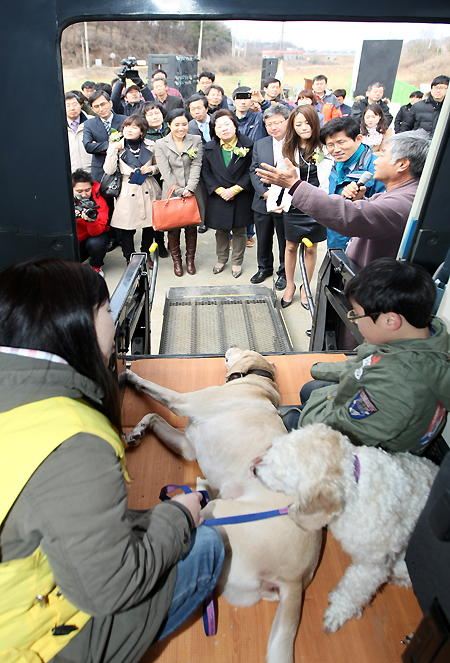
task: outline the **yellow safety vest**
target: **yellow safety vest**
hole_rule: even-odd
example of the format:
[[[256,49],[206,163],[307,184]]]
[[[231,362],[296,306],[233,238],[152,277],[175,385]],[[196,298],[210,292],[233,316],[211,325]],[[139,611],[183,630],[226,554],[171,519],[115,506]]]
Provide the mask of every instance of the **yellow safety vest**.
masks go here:
[[[0,563],[0,663],[41,663],[50,660],[69,642],[90,619],[90,615],[79,610],[66,599],[56,585],[46,556],[39,546],[34,553],[26,558]],[[1,460],[0,467],[0,526],[4,520],[21,491],[33,473],[49,454],[67,439],[81,432],[95,435],[104,439],[112,445],[125,471],[124,446],[118,434],[107,418],[85,401],[62,397],[56,397],[21,406],[0,415],[1,440],[0,445]],[[73,625],[78,628],[65,635],[55,635],[52,630],[56,627]]]

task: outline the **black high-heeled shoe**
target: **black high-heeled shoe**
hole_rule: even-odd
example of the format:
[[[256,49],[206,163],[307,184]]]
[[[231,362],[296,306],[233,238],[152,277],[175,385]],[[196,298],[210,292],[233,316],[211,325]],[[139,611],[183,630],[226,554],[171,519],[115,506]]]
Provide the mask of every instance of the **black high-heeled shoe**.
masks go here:
[[[301,300],[301,290],[303,286],[303,283],[300,287],[300,292],[299,290],[300,297],[300,301],[301,305],[305,310],[309,310],[309,303],[303,303]]]
[[[292,304],[293,298],[295,294],[296,289],[296,285],[294,283],[294,292],[291,300],[289,301],[285,301],[283,297],[280,301],[281,307],[283,309],[284,309],[288,307]]]

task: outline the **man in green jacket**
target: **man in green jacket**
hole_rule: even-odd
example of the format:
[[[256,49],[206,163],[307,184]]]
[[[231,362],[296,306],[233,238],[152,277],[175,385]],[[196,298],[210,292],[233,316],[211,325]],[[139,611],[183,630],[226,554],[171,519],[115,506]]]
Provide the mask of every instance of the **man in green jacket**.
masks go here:
[[[297,408],[292,408],[282,415],[288,430],[319,422],[324,423],[346,435],[357,445],[379,446],[388,451],[422,453],[435,436],[439,434],[445,424],[447,411],[450,407],[450,338],[443,320],[432,316],[436,293],[434,282],[426,271],[417,265],[383,257],[369,264],[350,281],[346,289],[346,296],[352,307],[347,315],[358,327],[367,342],[358,347],[356,356],[339,363],[315,363],[310,370],[315,381],[305,384],[300,395],[303,405]]]

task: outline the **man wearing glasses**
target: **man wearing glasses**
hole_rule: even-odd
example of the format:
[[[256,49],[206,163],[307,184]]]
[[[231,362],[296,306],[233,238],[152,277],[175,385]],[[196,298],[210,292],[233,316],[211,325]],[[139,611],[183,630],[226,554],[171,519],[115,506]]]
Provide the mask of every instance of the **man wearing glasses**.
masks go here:
[[[286,286],[284,258],[286,244],[282,214],[272,211],[276,206],[276,198],[268,202],[270,187],[262,183],[255,171],[264,162],[274,166],[283,158],[282,149],[291,108],[281,104],[271,105],[264,112],[263,119],[269,136],[256,141],[253,147],[253,156],[250,171],[250,176],[255,192],[252,206],[257,238],[257,255],[258,271],[250,279],[251,283],[256,284],[260,283],[273,274],[273,235],[275,230],[277,235],[279,255],[279,264],[275,286],[276,290],[283,290]]]
[[[413,129],[424,129],[432,138],[448,88],[450,78],[445,75],[439,75],[431,82],[431,91],[426,99],[419,101],[413,105],[408,115],[402,125],[402,131],[407,131]]]
[[[89,100],[89,104],[97,116],[85,121],[84,126],[83,142],[86,152],[93,154],[91,173],[94,181],[100,183],[104,173],[103,169],[106,153],[109,143],[109,137],[112,128],[120,132],[123,122],[128,118],[124,115],[120,115],[113,112],[112,108],[113,104],[108,93],[102,90],[97,90],[90,95]]]
[[[387,191],[374,194],[369,198],[363,197],[367,189],[353,181],[344,188],[341,195],[331,194],[298,179],[297,171],[289,160],[285,160],[287,170],[277,169],[264,162],[256,171],[263,183],[274,184],[287,188],[292,196],[292,204],[324,226],[345,236],[352,238],[345,252],[360,268],[378,258],[396,256],[418,186],[428,152],[430,141],[426,133],[422,130],[401,133],[390,137],[374,165],[374,179],[385,184]]]

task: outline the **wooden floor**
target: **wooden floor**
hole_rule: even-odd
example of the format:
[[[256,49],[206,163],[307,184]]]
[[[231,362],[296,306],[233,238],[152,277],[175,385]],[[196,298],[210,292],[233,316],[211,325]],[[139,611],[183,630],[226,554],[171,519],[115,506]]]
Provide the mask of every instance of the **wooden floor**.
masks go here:
[[[324,554],[313,581],[305,593],[304,608],[295,648],[295,663],[399,663],[404,647],[400,641],[415,629],[423,616],[412,591],[388,585],[377,595],[360,620],[351,620],[335,634],[326,635],[322,634],[322,618],[327,605],[327,594],[340,580],[350,560],[328,532]],[[263,663],[269,633],[277,605],[263,601],[250,608],[235,608],[218,597],[218,631],[215,637],[205,637],[200,610],[172,637],[150,649],[140,663],[212,663]],[[169,483],[183,483],[195,486],[196,478],[201,475],[197,463],[188,463],[171,453],[153,436],[148,435],[138,449],[127,451],[128,469],[133,482],[130,488],[129,503],[131,508],[145,509],[157,505],[160,488]],[[179,391],[191,391],[223,383],[225,372],[224,359],[157,359],[133,362],[132,369],[138,375]],[[299,403],[299,390],[302,384],[310,379],[309,366],[316,361],[341,361],[342,355],[317,355],[305,354],[272,358],[277,370],[277,382],[283,405]],[[173,425],[181,429],[186,421],[177,417],[151,398],[126,389],[123,407],[123,420],[126,433],[148,412],[157,412]]]

